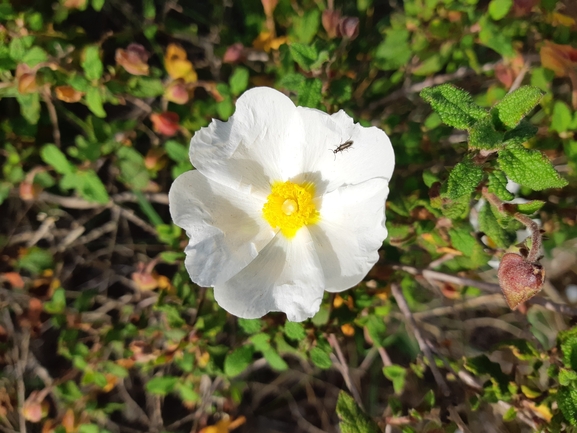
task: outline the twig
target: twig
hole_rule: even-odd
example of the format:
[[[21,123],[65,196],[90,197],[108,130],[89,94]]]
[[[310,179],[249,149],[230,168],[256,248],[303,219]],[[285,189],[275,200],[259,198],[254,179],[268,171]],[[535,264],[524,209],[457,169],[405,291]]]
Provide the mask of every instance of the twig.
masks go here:
[[[487,295],[484,295],[473,298],[467,299],[462,302],[456,303],[452,305],[434,308],[424,311],[414,313],[413,316],[418,320],[422,320],[433,317],[445,316],[469,309],[473,309],[481,307],[493,306],[497,305],[503,307],[507,306],[506,302],[501,294],[491,294]]]
[[[413,331],[415,337],[421,350],[425,355],[429,362],[429,366],[432,372],[436,382],[444,396],[450,396],[450,390],[445,380],[436,365],[433,355],[421,333],[411,312],[399,286],[396,282],[391,285],[393,297],[394,296],[399,307],[405,318],[410,325]]]
[[[475,287],[488,292],[495,293],[501,293],[500,285],[472,279],[444,273],[427,269],[421,269],[406,265],[392,265],[393,269],[404,271],[414,275],[421,275],[424,277],[439,281],[447,282],[465,286]],[[548,310],[572,317],[577,316],[577,308],[563,304],[559,304],[543,298],[539,296],[536,296],[527,301],[527,303],[541,306]]]
[[[15,366],[17,385],[18,405],[19,425],[20,433],[26,433],[26,420],[24,416],[23,408],[25,400],[25,392],[24,375],[28,359],[28,355],[30,334],[28,329],[24,328],[22,332],[19,351],[16,344],[14,348],[17,355],[15,359]]]
[[[449,413],[451,418],[456,424],[463,433],[472,433],[471,431],[461,418],[455,406],[450,405],[448,408]]]
[[[52,101],[50,91],[46,88],[40,92],[42,98],[46,105],[48,109],[49,116],[53,127],[53,137],[55,145],[59,148],[61,147],[61,134],[59,129],[57,113],[56,109]]]
[[[344,379],[347,386],[353,397],[359,406],[364,410],[364,408],[360,394],[353,382],[347,362],[343,354],[337,339],[334,334],[329,334],[328,341],[335,351],[341,368],[339,369]]]

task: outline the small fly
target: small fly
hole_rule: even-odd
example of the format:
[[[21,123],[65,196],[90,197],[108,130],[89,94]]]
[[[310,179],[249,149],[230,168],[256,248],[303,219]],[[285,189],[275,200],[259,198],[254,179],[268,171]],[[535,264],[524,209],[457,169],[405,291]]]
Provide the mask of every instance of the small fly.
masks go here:
[[[332,151],[336,159],[336,154],[345,150],[349,148],[351,148],[354,143],[354,141],[352,140],[348,140],[343,143],[338,145],[335,149],[328,149]]]

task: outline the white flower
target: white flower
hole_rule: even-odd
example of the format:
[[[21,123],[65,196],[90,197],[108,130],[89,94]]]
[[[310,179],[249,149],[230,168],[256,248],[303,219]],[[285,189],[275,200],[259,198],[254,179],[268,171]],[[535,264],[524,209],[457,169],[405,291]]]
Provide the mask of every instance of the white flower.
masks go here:
[[[190,240],[186,250],[185,265],[193,281],[200,286],[213,286],[215,299],[226,311],[243,318],[258,318],[270,311],[284,311],[290,321],[301,321],[313,316],[319,309],[324,291],[339,292],[348,289],[361,281],[378,259],[378,250],[387,234],[384,208],[394,164],[394,153],[387,135],[376,127],[361,127],[341,110],[332,116],[314,109],[296,107],[288,97],[273,89],[263,87],[249,90],[238,99],[234,115],[226,122],[215,120],[195,134],[190,144],[190,159],[196,170],[184,173],[175,180],[169,193],[170,211],[175,224],[185,229]],[[333,153],[339,145],[351,141],[352,145],[340,152]]]

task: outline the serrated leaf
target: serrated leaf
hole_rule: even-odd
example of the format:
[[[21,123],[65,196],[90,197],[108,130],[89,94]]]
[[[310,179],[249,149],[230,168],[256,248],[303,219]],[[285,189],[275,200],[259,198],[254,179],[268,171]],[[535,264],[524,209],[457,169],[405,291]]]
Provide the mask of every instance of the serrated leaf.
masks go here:
[[[295,92],[299,91],[299,90],[305,81],[305,77],[301,74],[295,73],[289,73],[282,78],[279,82],[279,87]]]
[[[577,426],[577,388],[563,386],[558,389],[557,395],[557,402],[560,409],[563,415],[568,422],[572,425]]]
[[[574,388],[577,381],[577,372],[571,369],[563,368],[562,367],[559,371],[558,376],[560,385],[565,386],[570,386]]]
[[[53,167],[55,171],[61,174],[69,174],[73,172],[75,168],[68,160],[64,153],[54,144],[48,144],[43,146],[40,152],[40,155],[43,161]]]
[[[383,368],[383,372],[384,376],[392,382],[395,394],[399,395],[402,394],[405,384],[407,370],[401,366],[397,365],[390,365]]]
[[[444,84],[439,86],[426,88],[421,91],[420,96],[429,103],[447,125],[460,129],[468,129],[478,120],[483,118],[488,114],[485,110],[475,104],[471,95],[467,92],[454,86],[448,84]]]
[[[574,327],[568,330],[560,332],[558,336],[560,342],[560,346],[563,354],[563,361],[566,367],[570,367],[577,372],[577,327]]]
[[[85,75],[88,80],[97,80],[101,78],[103,71],[103,66],[102,62],[100,58],[100,48],[96,45],[88,45],[84,50],[83,55],[83,59],[81,65],[84,71]]]
[[[568,184],[566,180],[560,177],[559,173],[555,170],[547,157],[537,150],[530,150],[518,145],[510,146],[499,152],[498,159],[499,165],[509,178],[521,185],[532,189],[538,191],[550,188],[561,188]]]
[[[506,231],[502,228],[494,214],[490,204],[486,203],[481,209],[478,214],[479,228],[483,232],[500,248],[506,248],[509,242],[509,238]]]
[[[515,196],[506,189],[508,181],[504,173],[500,170],[496,170],[488,174],[488,191],[494,194],[502,200],[507,201],[512,200]]]
[[[146,390],[151,393],[157,395],[164,396],[171,392],[177,384],[179,379],[177,377],[169,376],[161,376],[159,377],[154,377],[147,382],[145,386]]]
[[[287,337],[293,340],[302,340],[306,337],[306,333],[304,327],[301,323],[295,322],[289,322],[287,321],[284,326],[284,332]]]
[[[224,373],[229,377],[233,377],[238,375],[244,371],[252,362],[254,351],[253,346],[249,345],[245,345],[240,347],[235,350],[225,358],[224,367]]]
[[[301,106],[313,108],[317,108],[322,98],[321,92],[322,90],[322,81],[317,78],[312,79],[307,79],[303,84],[300,89],[298,97],[298,105]]]
[[[533,200],[526,203],[521,203],[517,204],[517,210],[521,213],[528,215],[532,214],[536,212],[540,209],[542,208],[545,203],[544,201],[538,200]]]
[[[332,366],[332,362],[328,354],[323,350],[318,347],[313,347],[309,353],[311,361],[318,367],[322,369],[328,369]]]
[[[504,138],[504,133],[497,131],[493,123],[491,116],[486,116],[486,117],[478,121],[471,127],[469,137],[469,147],[473,149],[480,149],[491,150],[501,148]]]
[[[337,414],[341,421],[339,425],[342,433],[378,433],[380,430],[377,425],[369,416],[365,414],[352,397],[343,391],[340,391],[336,407]]]
[[[452,169],[448,179],[446,196],[453,200],[458,199],[464,196],[468,197],[476,188],[483,178],[483,171],[481,167],[473,162],[471,158],[466,158],[461,162],[459,163]]]
[[[450,219],[460,219],[464,218],[469,214],[470,206],[470,196],[465,195],[455,200],[445,199],[442,204],[442,212],[444,216]]]
[[[311,65],[316,61],[318,57],[318,53],[314,45],[298,43],[293,43],[289,45],[289,49],[292,57],[297,64],[304,70],[308,72],[311,68]]]
[[[492,108],[491,113],[494,119],[495,118],[508,128],[515,128],[520,122],[539,102],[544,94],[541,90],[536,87],[530,86],[524,86],[508,94],[498,103]]]
[[[505,132],[503,144],[506,147],[512,145],[520,145],[526,142],[537,134],[538,127],[523,119],[515,128]]]

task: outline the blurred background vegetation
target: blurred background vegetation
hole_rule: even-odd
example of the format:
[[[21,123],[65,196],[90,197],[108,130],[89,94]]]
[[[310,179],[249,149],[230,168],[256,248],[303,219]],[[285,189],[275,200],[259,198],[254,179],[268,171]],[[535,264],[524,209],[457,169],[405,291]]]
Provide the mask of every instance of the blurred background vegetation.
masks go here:
[[[0,432],[270,432],[470,432],[577,431],[577,267],[577,140],[577,3],[572,0],[309,0],[17,0],[0,4]],[[303,323],[290,323],[278,312],[254,321],[232,318],[213,301],[212,290],[191,284],[183,265],[185,234],[170,222],[166,195],[173,178],[190,169],[187,146],[192,134],[215,118],[225,120],[233,113],[235,99],[248,88],[266,85],[286,92],[296,103],[330,112],[344,109],[362,124],[379,126],[390,135],[398,159],[386,213],[389,236],[382,249],[382,259],[359,287],[326,298],[318,315]],[[449,82],[467,90],[481,107],[489,108],[523,84],[542,89],[544,96],[526,119],[537,135],[523,145],[542,151],[569,185],[563,188],[510,187],[497,193],[505,200],[521,198],[534,203],[525,209],[545,232],[543,264],[548,276],[543,292],[514,311],[509,310],[496,283],[496,267],[504,251],[519,251],[523,226],[483,205],[484,179],[459,199],[459,210],[435,202],[451,168],[464,161],[505,184],[506,177],[495,173],[495,153],[470,152],[466,133],[445,125],[418,94],[426,87]]]

